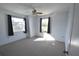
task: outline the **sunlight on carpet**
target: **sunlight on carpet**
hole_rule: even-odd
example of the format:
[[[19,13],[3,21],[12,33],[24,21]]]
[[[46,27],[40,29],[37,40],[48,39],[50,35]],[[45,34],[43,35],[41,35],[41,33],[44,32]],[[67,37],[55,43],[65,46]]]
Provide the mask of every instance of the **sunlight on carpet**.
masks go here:
[[[38,38],[33,41],[55,41],[55,38],[51,36],[51,35],[47,33],[43,33],[43,37],[42,38]]]

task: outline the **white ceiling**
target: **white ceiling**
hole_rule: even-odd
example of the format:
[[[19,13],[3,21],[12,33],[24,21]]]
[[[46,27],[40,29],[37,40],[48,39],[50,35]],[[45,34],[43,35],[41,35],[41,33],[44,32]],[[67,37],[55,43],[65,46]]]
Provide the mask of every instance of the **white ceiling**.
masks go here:
[[[60,11],[61,9],[61,11],[66,10],[71,6],[71,2],[70,4],[68,3],[0,3],[0,7],[2,8],[10,11],[13,12],[20,14],[27,15],[31,15],[32,13],[33,8],[37,9],[36,10],[41,12],[45,14],[42,15],[44,15],[56,12],[56,11]]]

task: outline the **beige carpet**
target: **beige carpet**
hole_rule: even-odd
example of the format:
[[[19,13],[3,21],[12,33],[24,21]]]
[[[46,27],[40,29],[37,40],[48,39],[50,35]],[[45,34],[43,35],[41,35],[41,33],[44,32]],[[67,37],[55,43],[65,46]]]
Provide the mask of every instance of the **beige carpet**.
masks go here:
[[[6,45],[0,47],[0,54],[4,56],[64,56],[64,52],[63,54],[64,48],[64,43],[55,41],[33,41],[38,38],[35,37],[33,38],[30,39],[30,38],[20,40]]]

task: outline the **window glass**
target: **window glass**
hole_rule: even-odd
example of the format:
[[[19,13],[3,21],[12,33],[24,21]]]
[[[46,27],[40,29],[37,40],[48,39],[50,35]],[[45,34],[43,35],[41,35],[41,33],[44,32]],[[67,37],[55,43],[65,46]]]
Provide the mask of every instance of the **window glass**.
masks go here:
[[[46,19],[42,19],[42,32],[47,32],[48,30],[48,18],[44,18]]]
[[[12,21],[13,29],[14,32],[18,32],[25,31],[25,22],[23,18],[20,18],[12,17]]]

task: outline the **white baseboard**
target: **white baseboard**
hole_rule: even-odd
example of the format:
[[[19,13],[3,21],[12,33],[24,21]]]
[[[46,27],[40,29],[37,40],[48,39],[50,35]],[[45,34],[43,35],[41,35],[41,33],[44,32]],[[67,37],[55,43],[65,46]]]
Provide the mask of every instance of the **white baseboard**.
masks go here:
[[[64,40],[59,39],[61,40],[57,40],[55,41],[64,42]]]

